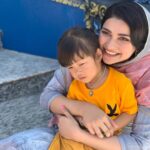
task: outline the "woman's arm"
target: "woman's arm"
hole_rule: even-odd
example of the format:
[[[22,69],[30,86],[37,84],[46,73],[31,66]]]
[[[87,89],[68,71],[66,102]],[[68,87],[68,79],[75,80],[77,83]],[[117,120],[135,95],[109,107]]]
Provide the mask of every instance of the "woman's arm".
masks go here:
[[[87,131],[81,129],[76,121],[67,110],[64,110],[64,112],[65,116],[59,116],[59,118],[58,125],[60,134],[67,139],[70,139],[87,145],[95,149],[100,150],[109,150],[113,148],[113,149],[117,150],[121,150],[121,147],[119,141],[115,136],[108,138],[98,138],[97,136],[89,134]]]
[[[110,150],[112,149],[117,150],[121,150],[121,147],[119,141],[116,136],[115,136],[108,138],[104,138],[102,139],[97,137],[93,135],[91,135],[87,132],[83,130],[81,130],[77,137],[76,136],[75,141],[85,144],[97,150]]]
[[[71,76],[67,70],[68,69],[62,68],[57,70],[56,70],[54,75],[53,77],[46,87],[41,95],[40,100],[40,102],[42,106],[47,108],[53,112],[57,114],[63,114],[62,110],[60,109],[63,104],[69,111],[70,111],[72,115],[74,115],[82,117],[84,124],[90,132],[94,134],[95,133],[99,135],[100,135],[100,129],[98,128],[101,128],[103,132],[107,131],[106,136],[107,135],[112,135],[114,128],[114,127],[110,121],[109,117],[101,110],[96,106],[85,102],[81,102],[74,100],[70,101],[62,94],[66,94],[68,90],[70,84],[72,80]],[[108,130],[107,130],[107,126],[110,129]]]
[[[66,108],[73,116],[77,116],[82,119],[82,123],[87,129],[91,134],[95,134],[99,137],[103,137],[102,131],[103,132],[104,132],[107,137],[111,137],[116,129],[116,124],[107,116],[105,112],[104,112],[95,105],[94,105],[90,103],[74,100],[68,100],[64,97],[62,96],[58,96],[60,97],[55,98],[51,103],[50,107],[51,111],[55,113],[56,114],[64,114],[64,112],[61,108],[62,106]]]
[[[54,75],[45,88],[40,97],[40,103],[43,107],[47,108],[53,112],[58,114],[62,114],[63,113],[60,108],[63,104],[73,115],[77,115],[82,116],[82,114],[86,114],[86,109],[90,111],[95,110],[96,106],[90,104],[85,102],[80,102],[75,100],[70,101],[63,95],[66,95],[67,92],[72,80],[71,76],[69,72],[66,68],[62,67],[61,68],[55,71]]]
[[[69,72],[66,68],[62,67],[60,67],[60,68],[56,70],[52,78],[44,89],[44,90],[41,95],[40,98],[40,103],[42,107],[47,108],[49,109],[50,107],[51,102],[56,98],[58,97],[58,98],[66,94],[68,90],[70,84],[72,80],[71,76]]]
[[[45,88],[40,97],[40,103],[43,107],[47,108],[53,112],[58,114],[62,114],[63,113],[60,108],[63,104],[73,115],[77,115],[82,116],[86,111],[86,109],[90,111],[89,109],[90,107],[92,112],[92,110],[96,110],[95,107],[97,106],[95,106],[85,102],[80,102],[75,100],[69,101],[67,97],[64,96],[67,92],[71,83],[72,79],[70,74],[68,70],[66,68],[62,67],[61,67],[55,71],[54,75]],[[91,107],[89,106],[91,105]]]

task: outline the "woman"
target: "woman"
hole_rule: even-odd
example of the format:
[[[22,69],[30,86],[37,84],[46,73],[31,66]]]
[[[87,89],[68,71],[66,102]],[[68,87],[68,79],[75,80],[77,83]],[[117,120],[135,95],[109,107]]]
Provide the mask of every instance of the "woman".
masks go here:
[[[150,83],[149,85],[150,77],[150,71],[149,67],[150,61],[150,42],[149,44],[150,36],[149,32],[150,22],[150,15],[148,11],[144,8],[136,3],[132,2],[121,2],[113,5],[107,9],[105,16],[102,22],[102,28],[100,32],[99,40],[100,46],[103,52],[103,62],[109,65],[113,65],[115,68],[124,73],[131,79],[133,83],[135,88],[139,106],[139,111],[137,116],[133,124],[131,133],[122,134],[117,137],[113,137],[101,139],[97,138],[88,133],[81,130],[75,120],[65,110],[59,109],[61,105],[67,99],[59,93],[64,94],[67,90],[71,81],[71,77],[66,70],[57,70],[53,78],[45,89],[41,96],[41,104],[46,106],[56,113],[65,114],[67,113],[66,117],[63,116],[59,118],[59,129],[62,135],[67,138],[86,144],[96,149],[111,149],[112,146],[116,150],[128,150],[132,149],[141,150],[141,149],[146,150],[150,149],[150,123],[149,119],[150,115]],[[85,120],[86,116],[80,114],[83,118],[83,123],[88,129],[91,133],[95,134],[97,127],[101,130],[106,133],[112,133],[113,126],[109,118],[101,111],[99,111],[99,116],[98,117],[101,121],[93,126],[89,126]],[[88,115],[93,114],[94,110],[91,106],[85,107],[80,106]],[[73,109],[70,105],[70,110],[72,115],[79,115]],[[95,112],[98,112],[95,108]],[[73,125],[75,127],[72,129]],[[77,134],[72,134],[75,132]],[[58,106],[57,108],[54,106]]]

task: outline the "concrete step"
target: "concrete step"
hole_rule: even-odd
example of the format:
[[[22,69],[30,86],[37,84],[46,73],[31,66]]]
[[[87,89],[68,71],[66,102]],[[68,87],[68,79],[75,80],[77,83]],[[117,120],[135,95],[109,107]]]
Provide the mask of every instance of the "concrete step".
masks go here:
[[[34,94],[38,92],[41,92],[45,86],[52,76],[54,72],[58,67],[58,63],[56,60],[27,54],[14,51],[5,49],[1,50],[0,51],[0,66],[1,70],[0,77],[0,102],[13,99],[21,96]]]
[[[50,112],[49,114],[48,110],[45,110],[40,107],[39,100],[40,93],[37,94],[29,96],[25,96],[11,100],[8,100],[0,103],[0,139],[2,139],[7,137],[17,132],[27,130],[25,129],[30,129],[38,127],[47,127],[48,121],[50,117]]]

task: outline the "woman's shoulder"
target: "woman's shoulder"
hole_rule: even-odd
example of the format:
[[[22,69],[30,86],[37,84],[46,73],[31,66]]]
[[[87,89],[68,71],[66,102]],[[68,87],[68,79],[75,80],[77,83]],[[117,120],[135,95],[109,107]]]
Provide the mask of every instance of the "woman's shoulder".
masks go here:
[[[113,76],[123,78],[121,77],[125,77],[124,73],[123,73],[112,67],[109,67],[109,70]]]
[[[110,73],[113,78],[113,81],[114,79],[116,83],[121,84],[119,83],[124,84],[126,84],[124,85],[131,83],[131,81],[124,73],[120,72],[114,68],[110,67],[109,66]]]

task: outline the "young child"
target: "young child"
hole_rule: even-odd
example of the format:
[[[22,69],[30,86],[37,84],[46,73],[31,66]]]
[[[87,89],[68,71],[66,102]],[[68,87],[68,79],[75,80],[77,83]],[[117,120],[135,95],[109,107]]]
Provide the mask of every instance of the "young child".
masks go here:
[[[135,97],[134,89],[130,80],[123,74],[110,67],[106,66],[105,64],[101,62],[102,58],[102,53],[99,47],[98,38],[96,34],[90,30],[84,28],[76,27],[71,29],[64,33],[58,44],[58,57],[59,63],[63,66],[68,68],[72,77],[74,79],[71,84],[67,96],[70,100],[75,99],[79,101],[85,101],[97,106],[106,112],[109,117],[114,120],[117,125],[116,131],[120,131],[121,128],[125,127],[128,123],[132,121],[137,111],[137,101]],[[59,150],[59,149],[63,150],[82,149],[87,150],[92,148],[80,143],[71,140],[67,140],[61,137],[58,132],[54,139],[49,148],[49,150]],[[105,136],[98,129],[97,134],[101,139]]]

